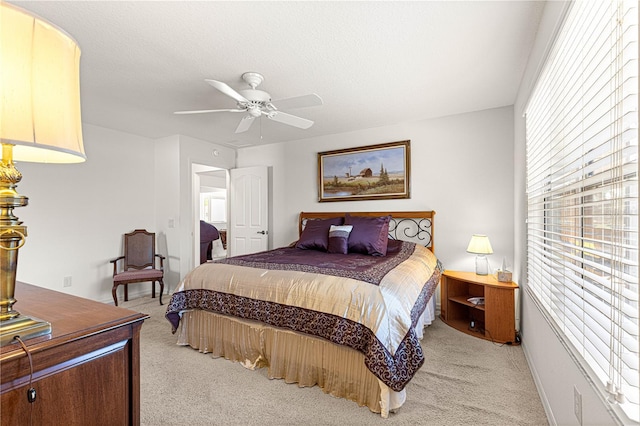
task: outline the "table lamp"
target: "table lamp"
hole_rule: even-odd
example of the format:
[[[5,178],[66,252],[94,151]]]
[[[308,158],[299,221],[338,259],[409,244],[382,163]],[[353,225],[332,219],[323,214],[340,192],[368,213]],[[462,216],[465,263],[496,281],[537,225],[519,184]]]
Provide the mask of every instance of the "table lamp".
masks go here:
[[[476,275],[488,275],[488,260],[486,257],[487,254],[492,254],[493,252],[489,239],[486,235],[474,234],[471,239],[467,248],[467,252],[471,253],[476,254]]]
[[[2,157],[0,163],[0,345],[11,343],[16,336],[26,339],[51,333],[50,323],[22,315],[14,309],[18,250],[24,245],[27,234],[26,228],[13,213],[13,208],[27,206],[28,198],[17,193],[16,187],[22,176],[15,166],[14,161],[54,163],[75,163],[85,161],[81,125],[79,68],[80,50],[74,40],[62,30],[24,10],[5,2],[0,2],[0,141],[2,148]]]

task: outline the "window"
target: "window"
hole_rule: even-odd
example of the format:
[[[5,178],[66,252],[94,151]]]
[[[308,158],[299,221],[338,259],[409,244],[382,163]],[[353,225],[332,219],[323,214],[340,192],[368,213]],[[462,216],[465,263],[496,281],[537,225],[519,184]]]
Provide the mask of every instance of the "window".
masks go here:
[[[528,291],[587,373],[611,403],[617,414],[639,421],[638,323],[638,13],[636,1],[576,1],[571,6],[553,47],[539,77],[526,110],[528,224],[527,228],[528,248]]]
[[[209,192],[200,192],[200,219],[210,223],[221,223],[226,222],[227,203],[226,200],[226,189],[213,189]]]

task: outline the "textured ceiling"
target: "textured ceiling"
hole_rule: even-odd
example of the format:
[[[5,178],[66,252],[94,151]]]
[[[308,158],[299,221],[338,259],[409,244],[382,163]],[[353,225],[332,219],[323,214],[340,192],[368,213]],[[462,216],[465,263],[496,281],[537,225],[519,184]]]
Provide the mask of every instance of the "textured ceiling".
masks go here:
[[[231,146],[243,146],[307,138],[509,105],[513,104],[544,5],[543,1],[305,2],[135,1],[62,1],[28,2],[10,1],[58,25],[76,39],[81,49],[81,91],[83,122],[154,138],[180,134]],[[223,81],[236,89],[247,88],[240,75],[247,71],[261,72],[266,80],[257,88],[269,92],[274,100],[312,93],[318,94],[324,102],[323,106],[284,111],[316,121],[313,126],[305,131],[262,118],[245,133],[233,133],[244,114],[227,112],[195,115],[173,115],[177,110],[235,108],[235,102],[204,82],[205,78]]]

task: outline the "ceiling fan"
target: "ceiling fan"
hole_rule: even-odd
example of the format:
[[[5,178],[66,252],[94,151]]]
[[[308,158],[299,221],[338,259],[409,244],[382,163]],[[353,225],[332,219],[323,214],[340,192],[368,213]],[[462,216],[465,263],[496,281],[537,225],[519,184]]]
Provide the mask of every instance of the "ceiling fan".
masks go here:
[[[265,78],[257,72],[247,72],[242,75],[242,79],[248,84],[250,88],[236,91],[224,82],[210,79],[204,80],[209,84],[224,94],[234,99],[237,103],[237,109],[220,109],[185,111],[178,111],[174,114],[193,114],[223,112],[235,112],[248,113],[242,118],[234,133],[240,133],[249,130],[255,119],[263,115],[270,119],[284,124],[303,129],[307,129],[313,125],[314,121],[283,112],[279,108],[288,109],[300,108],[323,105],[322,99],[316,94],[311,94],[283,99],[274,102],[278,104],[278,108],[272,103],[270,94],[256,88]]]

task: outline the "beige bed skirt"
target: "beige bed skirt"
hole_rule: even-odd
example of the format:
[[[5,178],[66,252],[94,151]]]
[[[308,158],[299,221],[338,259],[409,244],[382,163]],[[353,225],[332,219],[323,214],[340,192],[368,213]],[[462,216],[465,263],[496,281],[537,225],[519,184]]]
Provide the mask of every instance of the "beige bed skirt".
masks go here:
[[[288,383],[296,383],[302,387],[317,385],[326,393],[353,401],[362,406],[367,406],[371,411],[387,415],[389,410],[399,407],[391,407],[382,413],[381,400],[381,386],[388,388],[375,377],[365,366],[364,357],[361,353],[350,348],[340,346],[320,338],[304,335],[290,330],[268,326],[256,321],[238,319],[200,310],[184,312],[178,331],[178,344],[191,346],[201,352],[239,362],[249,369],[268,367],[268,378],[284,379]]]
[[[317,385],[327,394],[353,401],[386,418],[390,412],[400,408],[406,400],[406,390],[394,392],[378,379],[366,368],[363,355],[359,352],[347,347],[340,346],[323,339],[301,334],[290,330],[268,326],[260,322],[240,319],[201,310],[184,311],[177,333],[177,344],[190,346],[204,353],[242,363],[246,367],[252,369],[268,367],[268,378],[284,379],[288,383],[296,383],[302,387]]]

